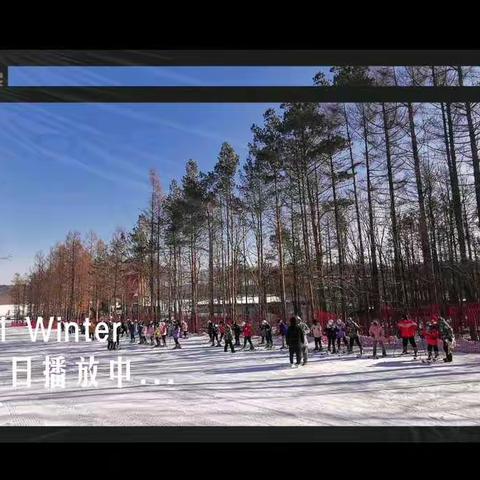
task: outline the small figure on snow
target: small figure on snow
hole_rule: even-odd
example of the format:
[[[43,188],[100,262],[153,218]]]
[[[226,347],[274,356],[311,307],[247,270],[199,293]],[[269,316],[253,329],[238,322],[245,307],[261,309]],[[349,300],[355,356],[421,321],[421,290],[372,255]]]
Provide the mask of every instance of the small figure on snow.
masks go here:
[[[384,357],[387,355],[385,347],[385,335],[383,326],[381,326],[378,320],[373,320],[371,325],[369,329],[369,334],[373,339],[373,358],[378,359],[377,352],[377,344],[382,348],[382,356]]]
[[[227,352],[228,348],[229,346],[230,348],[232,353],[235,353],[235,351],[233,343],[233,334],[232,329],[228,323],[225,327],[225,339],[224,352]]]
[[[259,345],[263,345],[265,342],[265,330],[263,322],[263,320],[260,326],[260,330],[261,340],[259,344]]]
[[[113,326],[110,322],[108,325],[107,348],[108,350],[112,350],[114,349],[113,332]]]
[[[292,317],[290,320],[290,325],[287,330],[286,337],[286,343],[289,348],[289,352],[290,364],[293,368],[294,364],[293,363],[294,355],[296,358],[296,366],[299,366],[301,363],[302,353],[302,349],[305,342],[305,338],[303,330],[297,323],[297,317]]]
[[[139,339],[139,344],[141,344],[145,343],[144,340],[145,336],[144,331],[145,330],[144,326],[142,322],[138,322],[137,327],[137,331]]]
[[[360,350],[360,355],[364,354],[363,353],[363,349],[360,340],[359,336],[360,326],[349,316],[346,323],[346,333],[349,338],[348,352],[353,354],[353,347],[356,342]]]
[[[250,343],[250,350],[254,350],[254,347],[251,338],[253,333],[253,329],[251,324],[249,320],[246,320],[245,324],[243,328],[244,342],[243,349],[245,349],[248,341],[249,345]]]
[[[399,331],[400,336],[402,340],[403,349],[402,354],[408,354],[408,343],[410,343],[414,350],[414,357],[417,357],[418,349],[415,340],[415,336],[417,332],[418,327],[417,323],[410,319],[409,319],[404,315],[402,319],[397,324]]]
[[[296,316],[297,325],[302,329],[304,336],[304,342],[302,346],[301,353],[302,351],[302,365],[306,364],[308,360],[308,336],[310,333],[310,329],[306,323],[298,316]]]
[[[278,323],[278,332],[282,339],[282,344],[281,349],[285,349],[286,347],[285,342],[285,338],[288,327],[286,323],[283,319],[280,319]]]
[[[153,322],[150,322],[147,327],[146,331],[146,335],[150,342],[150,345],[154,345],[154,326]]]
[[[440,336],[442,340],[443,344],[443,349],[445,353],[446,357],[444,358],[444,362],[452,362],[453,358],[452,352],[454,344],[454,337],[453,330],[449,323],[444,318],[440,317],[439,320],[439,324]]]
[[[235,319],[232,328],[235,339],[235,345],[236,347],[240,347],[240,342],[241,328]]]
[[[174,349],[178,349],[182,348],[180,343],[179,340],[179,339],[181,335],[181,328],[179,322],[175,322],[173,325],[172,336],[174,340],[175,344]]]
[[[209,339],[210,343],[213,343],[213,323],[211,319],[209,319],[207,323],[207,332],[209,336]]]
[[[268,320],[263,320],[262,325],[263,331],[265,336],[266,348],[267,349],[272,349],[273,347],[273,342],[272,329],[271,325],[266,321]]]
[[[336,353],[336,347],[335,347],[337,336],[337,327],[335,322],[333,319],[329,319],[327,323],[326,329],[326,333],[328,341],[328,351],[334,354]]]
[[[95,334],[96,322],[94,321],[92,321],[89,326],[89,335],[92,340],[96,339],[95,338]]]
[[[168,329],[167,324],[165,321],[161,321],[160,324],[160,331],[162,342],[162,346],[165,347],[167,346],[167,340],[166,342]]]
[[[161,343],[161,326],[160,322],[156,322],[154,329],[155,347],[160,347]]]
[[[226,328],[225,321],[223,320],[221,320],[218,326],[218,330],[220,334],[220,338],[219,338],[218,342],[220,345],[223,339],[224,339]],[[218,344],[217,346],[219,346]]]
[[[182,320],[181,325],[182,332],[183,334],[183,338],[185,339],[187,338],[188,328],[188,324],[186,320]]]
[[[219,330],[219,325],[215,323],[212,323],[212,342],[211,346],[213,347],[214,346],[219,347],[221,346],[220,341],[218,336]],[[215,346],[215,341],[217,342]]]
[[[427,361],[432,361],[432,350],[434,353],[433,361],[437,359],[439,355],[438,346],[438,342],[440,337],[440,333],[438,325],[435,321],[428,321],[423,333],[427,343],[427,347],[428,355]]]
[[[322,344],[321,340],[322,336],[322,328],[320,323],[315,319],[316,320],[313,320],[312,328],[311,330],[314,337],[315,345],[314,351],[322,351]]]
[[[340,347],[342,342],[346,348],[347,346],[347,350],[349,349],[349,345],[347,340],[346,337],[346,326],[342,319],[340,319],[340,318],[336,320],[336,335],[337,349],[338,353],[341,353]]]

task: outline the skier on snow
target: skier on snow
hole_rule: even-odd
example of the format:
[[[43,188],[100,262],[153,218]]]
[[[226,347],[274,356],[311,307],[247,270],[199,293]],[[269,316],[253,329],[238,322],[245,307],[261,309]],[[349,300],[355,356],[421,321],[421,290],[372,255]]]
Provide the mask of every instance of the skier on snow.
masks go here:
[[[432,360],[432,351],[434,352],[434,356],[433,360],[437,359],[439,355],[438,346],[438,341],[440,337],[440,333],[437,322],[432,321],[428,321],[424,330],[424,334],[427,344],[428,356],[427,360],[430,361]]]
[[[225,328],[225,339],[224,352],[227,352],[228,348],[229,346],[230,348],[232,353],[236,353],[233,344],[233,337],[232,328],[227,324]]]
[[[377,352],[377,345],[380,345],[382,349],[382,356],[384,357],[387,355],[385,347],[385,339],[384,328],[380,324],[378,320],[373,320],[373,321],[369,329],[369,334],[373,339],[373,358],[378,359]]]
[[[133,321],[129,321],[128,325],[128,329],[130,334],[130,343],[134,343],[135,341],[135,324]]]
[[[179,339],[181,335],[181,328],[179,322],[175,322],[173,325],[172,336],[174,340],[175,344],[174,349],[178,349],[182,348],[180,344]]]
[[[113,341],[114,333],[113,324],[109,322],[108,327],[107,345],[107,349],[109,350],[113,350],[114,348],[114,339]]]
[[[159,347],[161,344],[161,323],[159,322],[158,321],[155,325],[154,333],[155,341],[155,347]]]
[[[240,340],[241,328],[237,321],[235,320],[232,328],[235,339],[235,346],[240,346]]]
[[[287,326],[286,322],[282,319],[280,319],[278,325],[278,331],[280,336],[281,334],[282,341],[282,345],[281,349],[282,349],[286,348],[285,343],[285,338],[288,326]]]
[[[340,351],[341,342],[342,343],[346,346],[348,351],[349,345],[346,338],[346,326],[342,319],[338,318],[336,322],[336,335],[337,347],[338,353],[342,353]]]
[[[225,326],[225,322],[224,320],[220,321],[220,322],[218,327],[220,335],[219,343],[221,343],[224,338],[225,334],[226,327]]]
[[[415,335],[417,332],[418,327],[417,323],[409,319],[404,315],[402,319],[397,324],[399,331],[400,336],[402,340],[403,349],[402,354],[408,354],[407,348],[409,342],[411,344],[414,350],[414,357],[417,357],[418,349],[415,340]]]
[[[245,324],[243,329],[244,341],[243,349],[245,349],[247,344],[247,341],[250,345],[250,350],[254,350],[254,347],[251,338],[253,333],[253,329],[251,324],[250,324],[249,320],[246,320]]]
[[[209,336],[210,342],[213,343],[213,323],[211,319],[209,319],[207,323],[207,332]]]
[[[183,338],[185,339],[187,338],[188,328],[188,324],[186,320],[182,320],[181,325],[182,332],[183,334]]]
[[[308,359],[308,334],[310,334],[310,329],[306,323],[301,319],[302,318],[298,316],[296,317],[297,325],[302,329],[304,336],[304,342],[301,350],[302,354],[302,364],[304,365],[307,363]]]
[[[273,347],[273,342],[272,329],[271,325],[266,321],[268,320],[263,320],[262,325],[265,337],[266,345],[266,349],[272,349]]]
[[[453,358],[452,353],[453,344],[454,340],[454,336],[452,327],[451,327],[445,318],[439,317],[439,326],[440,334],[443,344],[443,349],[445,353],[446,357],[444,358],[444,362],[452,362]]]
[[[290,364],[293,368],[293,361],[294,355],[296,358],[296,366],[299,366],[301,363],[302,353],[302,349],[305,342],[305,338],[303,330],[297,323],[297,317],[292,317],[290,320],[290,325],[287,330],[286,335],[286,343],[289,348],[289,352]]]
[[[167,345],[166,339],[167,337],[167,325],[165,321],[161,321],[160,324],[160,333],[162,341],[162,344],[165,348]]]
[[[322,351],[322,345],[321,341],[322,333],[322,328],[320,323],[315,319],[316,320],[313,320],[312,328],[311,330],[314,337],[315,345],[314,351]]]
[[[147,337],[150,341],[150,345],[154,345],[154,326],[153,322],[150,322],[147,327],[146,331],[146,335]]]
[[[360,350],[360,355],[364,354],[363,353],[363,349],[359,337],[359,333],[360,327],[353,319],[349,317],[346,324],[346,333],[349,338],[349,342],[348,349],[349,353],[353,353],[353,346],[355,342]]]
[[[336,344],[337,332],[337,327],[335,322],[333,319],[329,319],[327,323],[326,329],[326,333],[328,341],[328,351],[334,354],[336,353],[335,342]]]
[[[216,346],[219,347],[221,346],[220,341],[218,336],[219,328],[218,324],[214,323],[212,325],[212,342],[211,346]],[[215,345],[215,340],[218,343]]]

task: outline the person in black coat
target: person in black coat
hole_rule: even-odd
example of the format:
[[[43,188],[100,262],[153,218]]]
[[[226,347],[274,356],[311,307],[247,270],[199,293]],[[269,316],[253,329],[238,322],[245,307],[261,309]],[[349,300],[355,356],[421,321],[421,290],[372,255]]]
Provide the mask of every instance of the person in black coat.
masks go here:
[[[298,325],[295,317],[290,318],[290,325],[287,330],[286,337],[286,342],[289,348],[290,363],[293,367],[293,359],[295,354],[296,360],[296,364],[297,366],[301,364],[301,354],[303,345],[305,341],[304,334],[302,328]]]
[[[207,332],[209,336],[210,342],[212,342],[213,334],[213,324],[212,320],[208,320],[207,325]]]
[[[241,329],[240,324],[239,326],[236,320],[235,320],[232,327],[233,332],[235,339],[235,345],[233,346],[240,346],[240,341]]]
[[[129,321],[128,326],[129,331],[130,335],[130,342],[133,343],[135,342],[135,324],[133,321]]]
[[[265,320],[263,320],[262,325],[265,336],[266,345],[266,349],[272,349],[273,347],[273,341],[272,328],[269,323]]]
[[[335,355],[336,351],[335,345],[337,334],[337,328],[335,323],[334,320],[330,319],[327,323],[326,329],[326,333],[328,341],[328,352],[334,353]]]

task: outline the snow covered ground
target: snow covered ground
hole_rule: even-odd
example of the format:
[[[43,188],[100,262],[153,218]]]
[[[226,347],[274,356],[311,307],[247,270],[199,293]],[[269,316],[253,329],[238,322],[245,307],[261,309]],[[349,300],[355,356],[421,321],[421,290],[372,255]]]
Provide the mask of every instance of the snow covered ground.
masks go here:
[[[61,343],[31,343],[26,328],[8,328],[6,342],[0,344],[0,425],[25,426],[118,426],[150,425],[181,426],[243,426],[440,425],[480,425],[480,355],[457,353],[452,364],[439,363],[426,365],[409,357],[393,357],[377,360],[352,356],[323,356],[311,354],[308,366],[290,370],[286,351],[258,349],[252,352],[224,353],[222,348],[209,347],[207,336],[195,336],[183,341],[182,350],[176,350],[139,345],[123,340],[119,351],[107,351],[106,346],[97,342]],[[46,355],[64,355],[67,361],[66,388],[50,391],[45,389],[42,362]],[[12,356],[32,356],[32,387],[12,389]],[[96,388],[77,386],[78,368],[76,364],[81,356],[93,355],[99,363]],[[131,361],[131,379],[120,389],[109,377],[109,361],[119,355]]]

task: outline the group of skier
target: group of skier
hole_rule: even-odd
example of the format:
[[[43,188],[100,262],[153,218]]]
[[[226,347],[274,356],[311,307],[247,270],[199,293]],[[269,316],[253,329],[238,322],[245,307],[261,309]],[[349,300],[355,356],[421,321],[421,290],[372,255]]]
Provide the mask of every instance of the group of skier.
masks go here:
[[[357,322],[350,317],[345,321],[341,319],[329,319],[324,330],[318,321],[314,320],[310,327],[298,316],[293,316],[289,322],[289,326],[283,319],[278,321],[277,333],[281,338],[281,350],[288,347],[291,365],[304,365],[308,362],[308,351],[309,335],[313,336],[314,344],[314,352],[323,352],[322,338],[325,334],[327,341],[326,353],[335,354],[354,354],[354,348],[358,346],[359,356],[363,356],[364,350],[361,339],[361,328]],[[444,318],[434,319],[426,322],[424,327],[418,325],[415,321],[405,316],[397,323],[397,336],[402,340],[402,355],[408,355],[408,345],[413,346],[413,354],[416,359],[419,352],[415,338],[418,334],[422,342],[426,344],[425,350],[428,354],[426,361],[434,361],[439,357],[438,342],[442,339],[445,356],[444,362],[452,362],[452,349],[454,340],[453,331],[448,322]],[[255,349],[252,342],[253,330],[252,323],[248,320],[240,324],[236,321],[231,324],[224,321],[217,323],[210,320],[206,323],[210,346],[224,347],[226,353],[229,349],[234,354],[236,346],[246,350],[248,344],[250,351]],[[379,320],[372,320],[367,333],[372,340],[373,350],[373,358],[379,358],[377,354],[379,348],[383,357],[387,356],[387,339],[384,327]],[[273,329],[267,320],[262,320],[259,329],[261,340],[258,345],[265,345],[265,349],[273,349]],[[243,334],[243,347],[240,339]]]
[[[314,319],[310,327],[298,316],[292,316],[288,324],[282,319],[278,320],[277,333],[281,340],[281,349],[289,349],[290,364],[296,366],[306,364],[308,360],[309,342],[308,336],[312,335],[314,342],[314,352],[325,352],[322,342],[323,335],[327,340],[326,354],[352,354],[357,346],[359,350],[359,356],[363,355],[364,350],[361,340],[361,326],[350,317],[345,320],[330,318],[323,329],[321,323]],[[136,343],[158,347],[167,347],[167,337],[173,337],[174,349],[182,348],[179,340],[188,336],[188,322],[175,320],[141,321],[128,319],[119,323],[110,319],[106,321],[108,326],[107,341],[107,348],[111,350],[119,348],[120,337],[130,337],[130,343]],[[444,362],[451,362],[454,342],[453,329],[445,319],[441,317],[427,321],[424,326],[403,315],[397,326],[397,334],[402,343],[402,355],[407,355],[409,344],[413,349],[414,358],[418,357],[418,347],[415,339],[418,334],[428,355],[426,361],[436,361],[439,356],[438,342],[442,341],[445,354]],[[236,348],[256,350],[252,341],[254,330],[251,320],[239,323],[235,320],[232,324],[222,320],[218,324],[209,319],[206,328],[211,346],[223,347],[225,352],[230,351],[235,354]],[[383,357],[387,356],[387,339],[384,327],[379,320],[372,320],[368,330],[368,336],[372,338],[373,350],[373,358],[378,358],[377,352],[380,347]],[[265,345],[266,351],[274,348],[273,336],[275,331],[267,320],[263,320],[259,327],[260,339],[259,345]],[[91,321],[89,333],[93,339],[96,323]],[[117,325],[117,335],[114,334],[114,325]],[[243,346],[240,340],[243,335]]]
[[[208,333],[211,346],[221,347],[222,346],[221,342],[224,341],[224,351],[227,352],[229,348],[233,354],[235,351],[235,347],[240,347],[240,336],[243,332],[244,341],[243,348],[245,349],[248,343],[251,351],[255,349],[252,342],[253,328],[249,320],[248,320],[241,326],[235,320],[231,326],[228,322],[221,321],[217,324],[210,320],[207,323],[207,333]],[[271,344],[273,347],[273,337]],[[268,326],[271,329],[267,322],[265,322]]]
[[[156,321],[141,321],[128,319],[121,322],[116,322],[111,318],[107,320],[101,319],[108,325],[108,332],[105,334],[107,338],[107,350],[119,349],[120,339],[125,336],[130,338],[130,343],[137,343],[143,345],[149,345],[155,347],[167,347],[167,338],[172,336],[175,349],[181,348],[180,338],[187,338],[188,332],[188,324],[185,320],[179,321],[162,320]],[[88,334],[93,341],[94,334],[97,322],[90,322]],[[115,335],[114,331],[115,327],[117,331]]]
[[[423,327],[405,316],[398,323],[399,332],[402,342],[403,349],[402,354],[407,354],[408,345],[410,344],[413,348],[415,359],[418,354],[418,348],[414,338],[418,332],[422,342],[426,342],[427,350],[428,354],[427,361],[433,361],[437,360],[439,356],[438,343],[440,339],[443,345],[443,349],[445,354],[444,362],[452,362],[453,359],[452,352],[454,344],[454,336],[452,327],[445,319],[441,317],[427,321]]]

